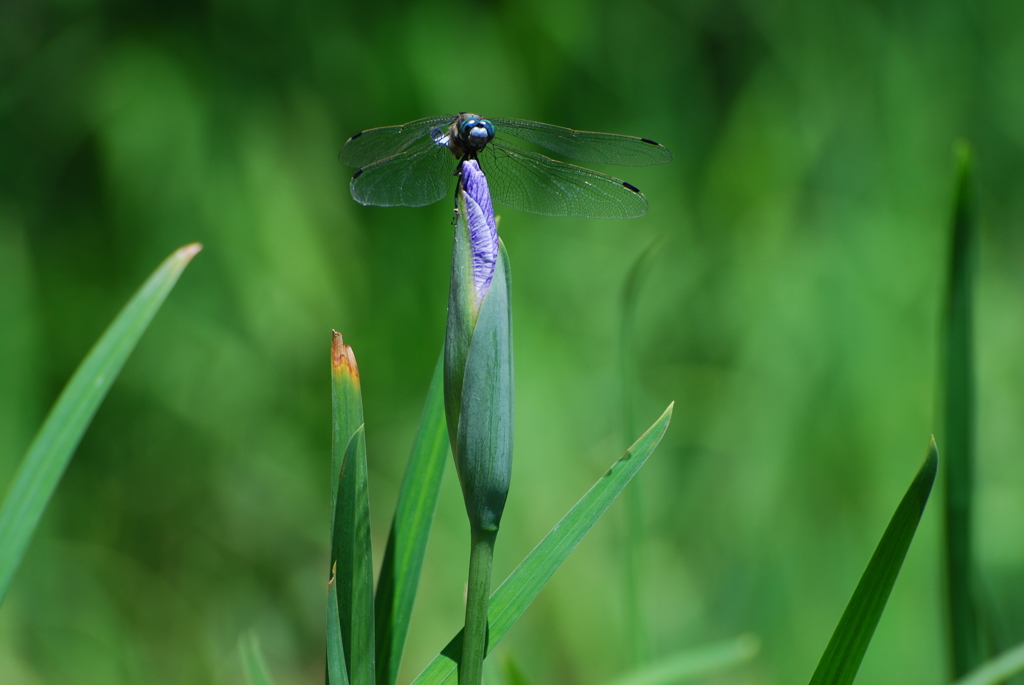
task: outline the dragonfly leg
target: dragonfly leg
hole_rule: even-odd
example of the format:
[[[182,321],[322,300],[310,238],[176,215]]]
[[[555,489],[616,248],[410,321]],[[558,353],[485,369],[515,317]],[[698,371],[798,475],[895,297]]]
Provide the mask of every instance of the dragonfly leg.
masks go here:
[[[450,225],[456,225],[459,214],[458,202],[459,192],[461,189],[462,163],[463,160],[459,162],[453,174],[453,175],[457,177],[457,181],[454,199],[453,218]]]

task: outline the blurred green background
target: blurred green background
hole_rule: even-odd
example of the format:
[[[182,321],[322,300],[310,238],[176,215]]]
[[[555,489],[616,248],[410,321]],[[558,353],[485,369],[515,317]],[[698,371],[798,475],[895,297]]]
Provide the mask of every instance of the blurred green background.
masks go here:
[[[337,151],[354,131],[459,110],[646,136],[665,143],[677,156],[669,166],[609,170],[644,189],[652,209],[639,221],[598,221],[538,217],[498,208],[513,270],[517,387],[516,462],[494,573],[502,579],[627,445],[620,377],[620,295],[629,267],[655,238],[664,240],[639,295],[636,322],[638,422],[646,426],[674,399],[675,423],[636,483],[645,518],[642,606],[652,657],[748,631],[761,635],[764,649],[753,663],[708,683],[806,683],[889,517],[920,463],[936,423],[937,338],[949,240],[954,140],[963,135],[976,147],[982,240],[977,304],[979,556],[998,643],[1024,639],[1024,353],[1024,5],[1006,0],[584,2],[528,0],[513,3],[50,0],[0,1],[0,487],[5,487],[38,424],[77,363],[140,282],[171,250],[196,239],[206,245],[156,319],[98,414],[66,474],[0,615],[0,683],[238,683],[241,678],[235,647],[239,633],[255,626],[280,684],[319,683],[323,667],[329,492],[329,345],[332,326],[356,349],[364,386],[375,549],[380,553],[426,388],[443,339],[452,229],[449,201],[421,209],[364,208],[352,202]],[[623,599],[625,509],[617,502],[502,644],[536,685],[599,685],[631,667]],[[937,488],[860,673],[860,683],[938,683],[947,679]],[[453,468],[447,470],[401,680],[410,680],[460,626],[469,534]]]

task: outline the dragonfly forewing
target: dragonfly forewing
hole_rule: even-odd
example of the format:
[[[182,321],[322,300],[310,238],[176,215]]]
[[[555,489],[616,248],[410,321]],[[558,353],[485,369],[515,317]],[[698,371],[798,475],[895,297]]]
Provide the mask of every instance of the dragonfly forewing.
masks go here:
[[[361,168],[409,150],[415,144],[429,141],[430,132],[433,127],[450,125],[455,117],[443,115],[416,120],[403,125],[374,128],[356,134],[348,139],[339,155],[339,160],[349,166]]]

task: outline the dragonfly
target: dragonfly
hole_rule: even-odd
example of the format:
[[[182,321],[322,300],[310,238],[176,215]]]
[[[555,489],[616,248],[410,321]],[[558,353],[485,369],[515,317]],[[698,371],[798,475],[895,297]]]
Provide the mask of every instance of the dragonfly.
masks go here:
[[[428,117],[397,126],[374,128],[356,134],[347,140],[339,156],[341,162],[357,169],[349,184],[353,198],[363,205],[420,207],[439,201],[450,191],[452,177],[459,174],[463,160],[476,159],[487,176],[493,200],[518,210],[541,215],[595,218],[632,218],[644,215],[649,207],[645,197],[636,186],[606,174],[550,158],[511,141],[510,137],[533,144],[567,158],[589,164],[641,166],[665,163],[673,159],[670,150],[650,139],[617,134],[581,131],[528,120],[499,118],[484,119],[477,114],[466,113]]]

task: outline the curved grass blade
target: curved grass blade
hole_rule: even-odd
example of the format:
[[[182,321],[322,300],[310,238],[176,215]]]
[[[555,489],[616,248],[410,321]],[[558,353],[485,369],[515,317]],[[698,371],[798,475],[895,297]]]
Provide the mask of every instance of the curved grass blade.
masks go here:
[[[0,604],[4,598],[40,519],[81,438],[106,394],[144,331],[190,261],[202,248],[197,243],[180,248],[165,260],[133,296],[106,330],[73,374],[36,435],[14,477],[0,513]]]
[[[954,676],[960,677],[979,664],[983,658],[979,627],[979,611],[973,591],[973,561],[971,528],[974,466],[974,390],[972,312],[972,275],[976,259],[976,231],[974,218],[970,151],[965,143],[958,147],[957,193],[953,217],[953,230],[948,289],[945,306],[943,402],[946,453],[945,466],[945,555],[950,628]]]
[[[730,640],[683,651],[659,660],[616,679],[611,685],[674,685],[710,675],[743,663],[753,658],[760,649],[760,638],[750,634],[744,634]]]
[[[623,494],[626,522],[623,540],[625,569],[623,576],[624,608],[627,632],[633,665],[638,666],[646,661],[648,640],[645,622],[642,615],[641,590],[643,583],[643,552],[645,545],[645,533],[643,519],[642,477],[638,475],[632,484]],[[637,302],[642,284],[651,269],[655,257],[662,243],[660,238],[655,238],[634,261],[623,285],[621,297],[620,364],[624,421],[623,425],[627,441],[636,431],[636,416],[638,373],[636,361],[635,321]]]
[[[342,648],[349,681],[354,685],[374,685],[373,573],[369,520],[366,453],[362,403],[358,368],[352,348],[344,344],[341,334],[334,331],[332,343],[332,466],[335,484],[332,499],[332,540],[331,559]]]
[[[349,685],[340,625],[336,576],[336,563],[332,569],[332,575],[329,584],[327,622],[327,671],[328,685]]]
[[[342,461],[334,530],[337,600],[344,656],[349,669],[349,681],[354,685],[374,685],[374,631],[372,558],[367,491],[367,476],[364,429],[361,425],[349,442]]]
[[[507,654],[502,661],[501,673],[503,677],[504,685],[531,685],[531,681],[527,677],[512,654]]]
[[[1017,674],[1024,671],[1024,643],[1017,646],[986,662],[963,677],[957,680],[953,685],[996,685]]]
[[[352,348],[344,343],[342,335],[337,331],[332,331],[331,359],[332,363],[332,495],[331,504],[332,530],[335,516],[342,461],[351,438],[364,421],[361,394],[361,385],[357,362]],[[336,558],[332,548],[332,559]]]
[[[854,679],[885,606],[916,530],[930,493],[937,469],[937,449],[933,438],[924,462],[890,521],[841,618],[811,679],[810,685],[849,685]]]
[[[256,632],[251,630],[239,638],[239,651],[243,669],[248,685],[274,685],[274,681],[268,668]]]
[[[483,664],[482,685],[505,685],[503,682],[502,675],[494,659],[486,659]]]
[[[430,531],[436,509],[441,480],[449,452],[449,443],[445,418],[443,387],[443,352],[435,368],[420,424],[402,483],[379,577],[375,603],[377,685],[392,685],[396,683]]]
[[[488,615],[488,652],[495,646],[522,614],[559,567],[584,537],[654,450],[667,430],[674,405],[670,404],[661,416],[581,499],[546,536],[490,597]],[[462,651],[462,632],[460,631],[414,681],[412,685],[453,685],[457,680],[457,667]]]

